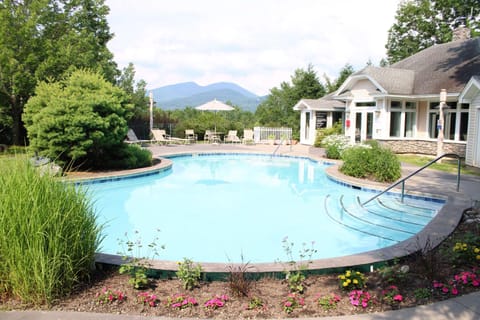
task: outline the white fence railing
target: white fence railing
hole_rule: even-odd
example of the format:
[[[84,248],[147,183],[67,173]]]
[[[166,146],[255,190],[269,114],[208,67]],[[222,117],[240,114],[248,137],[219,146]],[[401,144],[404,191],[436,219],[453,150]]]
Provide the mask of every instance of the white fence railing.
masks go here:
[[[254,137],[255,143],[267,143],[272,140],[286,142],[290,143],[292,138],[292,128],[281,127],[277,128],[273,127],[254,127]]]

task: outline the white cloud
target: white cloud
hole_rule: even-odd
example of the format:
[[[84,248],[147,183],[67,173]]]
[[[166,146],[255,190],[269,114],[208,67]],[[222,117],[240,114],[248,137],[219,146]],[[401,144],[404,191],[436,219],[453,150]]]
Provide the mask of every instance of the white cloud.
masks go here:
[[[327,0],[201,0],[156,1],[152,0],[105,0],[111,10],[108,19],[111,30],[116,36],[108,45],[121,69],[132,61],[135,66],[137,79],[144,79],[151,88],[187,81],[194,81],[202,85],[223,81],[234,82],[257,94],[267,94],[271,88],[278,86],[284,81],[288,81],[296,68],[306,68],[311,62],[320,77],[326,74],[333,79],[347,62],[359,70],[370,59],[377,64],[384,56],[388,30],[392,24],[399,0]]]

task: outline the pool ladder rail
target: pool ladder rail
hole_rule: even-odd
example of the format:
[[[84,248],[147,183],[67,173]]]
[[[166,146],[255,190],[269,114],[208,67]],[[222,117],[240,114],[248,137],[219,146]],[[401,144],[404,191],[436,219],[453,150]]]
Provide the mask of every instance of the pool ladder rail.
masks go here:
[[[285,142],[290,141],[290,152],[292,149],[292,144],[290,139],[282,139],[273,152],[271,156],[271,157],[275,156],[279,149],[283,144]]]
[[[423,170],[445,157],[453,157],[457,159],[457,180],[456,191],[459,192],[460,183],[461,163],[461,157],[457,154],[452,153],[448,153],[440,156],[434,159],[420,168],[416,170],[410,174],[394,183],[381,192],[372,197],[366,201],[361,204],[365,205],[368,203],[384,194],[400,184],[402,185],[401,196],[401,200],[403,203],[405,191],[405,181],[414,176]]]

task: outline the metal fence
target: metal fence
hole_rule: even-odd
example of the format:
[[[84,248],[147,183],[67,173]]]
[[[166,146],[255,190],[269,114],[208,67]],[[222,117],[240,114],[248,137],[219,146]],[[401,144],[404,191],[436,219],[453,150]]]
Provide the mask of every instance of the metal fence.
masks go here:
[[[254,127],[254,137],[255,143],[267,143],[272,140],[290,142],[292,138],[292,128],[281,127],[277,128],[273,127]]]

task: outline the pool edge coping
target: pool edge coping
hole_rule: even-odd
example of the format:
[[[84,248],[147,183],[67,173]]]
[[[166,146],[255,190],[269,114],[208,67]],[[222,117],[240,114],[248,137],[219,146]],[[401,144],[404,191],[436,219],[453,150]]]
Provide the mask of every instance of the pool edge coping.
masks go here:
[[[416,235],[394,245],[379,249],[346,256],[312,260],[308,265],[308,270],[317,270],[342,269],[356,267],[369,267],[371,271],[377,264],[414,253],[419,250],[436,247],[455,230],[461,220],[464,210],[468,207],[466,198],[445,194],[430,194],[408,190],[405,194],[446,200],[443,207],[430,222]],[[380,190],[386,185],[373,182],[365,181],[360,182],[356,179],[345,178],[338,170],[338,163],[334,163],[306,155],[299,156],[293,155],[274,155],[278,156],[286,156],[309,159],[316,162],[332,164],[326,171],[327,177],[353,187],[366,188],[370,190]],[[170,169],[174,163],[168,157],[183,156],[198,154],[246,154],[269,155],[268,153],[236,152],[223,151],[221,152],[203,151],[191,152],[181,152],[157,157],[163,165],[162,170],[155,168],[156,172],[161,172]],[[290,265],[277,262],[269,262],[267,263],[249,263],[250,269],[246,272],[255,273],[273,273],[284,272]],[[232,267],[245,265],[242,263],[228,263],[198,262],[205,273],[225,273]],[[120,265],[125,262],[121,256],[103,253],[96,253],[95,262],[116,265]],[[152,269],[168,271],[178,271],[178,262],[166,260],[152,260]],[[133,174],[119,175],[117,179],[142,176],[142,173],[137,172]],[[142,172],[148,172],[150,168],[143,168]],[[112,175],[104,179],[116,177]],[[81,179],[84,181],[89,179]]]

